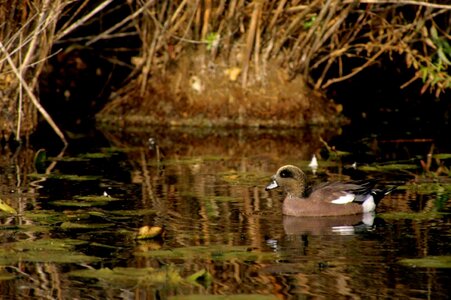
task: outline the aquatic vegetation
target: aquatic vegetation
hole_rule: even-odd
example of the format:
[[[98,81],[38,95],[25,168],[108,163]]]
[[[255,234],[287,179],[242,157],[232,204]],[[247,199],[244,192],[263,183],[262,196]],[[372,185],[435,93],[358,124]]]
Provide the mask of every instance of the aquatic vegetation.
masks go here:
[[[86,196],[75,196],[74,199],[79,200],[90,202],[105,202],[118,201],[122,199],[114,197],[113,197],[106,195],[88,195]]]
[[[1,179],[12,180],[1,197],[19,213],[1,212],[0,239],[0,281],[10,289],[2,289],[2,297],[23,298],[28,295],[48,295],[46,291],[56,291],[49,298],[61,291],[68,298],[83,298],[87,291],[92,298],[103,299],[108,296],[171,299],[266,299],[298,297],[370,298],[377,294],[399,298],[425,290],[430,291],[431,298],[438,298],[448,292],[446,274],[437,268],[447,268],[449,258],[432,258],[433,262],[404,261],[404,257],[417,259],[418,253],[446,254],[449,228],[449,182],[446,176],[428,177],[422,173],[418,158],[374,163],[369,166],[393,165],[388,168],[368,171],[346,167],[350,160],[347,156],[336,160],[318,160],[319,172],[311,180],[377,178],[382,185],[401,183],[400,187],[383,201],[384,205],[371,228],[360,230],[361,216],[351,218],[292,222],[281,214],[282,208],[277,196],[266,193],[263,188],[279,161],[301,164],[307,171],[312,150],[322,145],[301,141],[289,134],[288,142],[270,136],[270,144],[249,142],[245,139],[235,144],[236,136],[227,141],[222,135],[216,140],[202,136],[203,143],[188,146],[188,136],[181,144],[178,131],[175,141],[162,146],[165,156],[158,167],[148,163],[155,160],[155,155],[145,142],[142,148],[119,155],[70,162],[57,161],[50,174],[102,174],[99,180],[70,181],[61,176],[31,184],[27,172],[11,173]],[[399,285],[396,290],[380,277],[391,276],[386,272],[397,272]],[[424,272],[407,272],[419,267],[428,268],[437,280],[423,281]],[[336,288],[337,279],[349,285],[345,293]],[[347,227],[352,228],[352,233],[345,235],[333,230]],[[395,169],[405,164],[410,166],[399,171]],[[81,153],[98,153],[96,149],[85,151]],[[292,151],[308,144],[304,150]],[[18,170],[15,166],[3,170]],[[148,139],[135,136],[138,141]],[[447,165],[446,157],[439,157]],[[101,194],[106,190],[111,196]],[[166,158],[170,165],[163,165]]]
[[[42,179],[40,178],[58,179],[72,181],[87,181],[98,180],[102,177],[94,175],[87,175],[67,174],[59,174],[55,173],[45,174],[31,173],[27,175],[31,178]]]
[[[160,268],[139,268],[129,267],[125,268],[119,267],[111,269],[107,268],[95,269],[88,269],[69,272],[69,276],[83,278],[90,278],[117,286],[126,287],[140,287],[164,285],[165,286],[175,286],[186,283],[180,274],[179,269],[169,264],[168,266]]]
[[[375,164],[369,165],[362,165],[358,167],[359,169],[360,170],[368,172],[374,171],[385,172],[395,171],[410,170],[414,170],[419,168],[419,166],[414,164],[402,164],[394,162],[392,163]]]
[[[47,157],[47,153],[45,149],[40,149],[35,153],[34,160],[34,165],[38,173],[44,173],[46,166]]]
[[[91,263],[99,260],[99,258],[93,256],[89,256],[75,250],[76,247],[84,244],[87,242],[70,239],[56,239],[42,238],[44,239],[30,240],[22,240],[11,243],[4,243],[0,249],[0,265],[11,265],[20,262],[43,262],[66,263]]]
[[[164,259],[209,259],[223,261],[234,259],[245,261],[251,261],[274,260],[278,256],[274,253],[268,252],[263,252],[244,246],[214,245],[209,246],[197,246],[178,248],[174,248],[166,250],[160,250],[145,252],[135,252],[135,256],[152,257]]]
[[[2,211],[9,214],[15,214],[13,215],[17,214],[17,211],[12,207],[7,204],[2,200],[0,198],[0,211]]]
[[[164,232],[164,230],[162,227],[156,226],[147,226],[147,225],[142,227],[138,229],[137,239],[139,240],[152,239],[156,238],[161,237]]]
[[[69,222],[65,222],[60,225],[60,227],[63,229],[99,229],[110,228],[115,225],[114,224],[102,223],[81,223]]]
[[[210,285],[213,280],[213,276],[205,269],[202,269],[193,274],[188,276],[186,279],[187,281],[192,283],[194,284],[198,284],[204,287],[206,287],[210,286]]]
[[[399,220],[403,219],[416,220],[435,220],[440,218],[444,216],[445,214],[434,211],[427,211],[423,212],[387,212],[378,214],[377,216],[384,219],[389,220]]]
[[[107,205],[111,202],[119,201],[123,199],[121,199],[109,196],[101,195],[102,196],[94,195],[89,195],[85,196],[75,196],[74,199],[68,200],[58,200],[50,201],[49,203],[56,206],[65,207],[88,207],[103,206]],[[92,212],[93,215],[97,212]]]
[[[54,201],[50,201],[49,204],[51,204],[55,206],[64,207],[79,207],[81,208],[86,207],[90,207],[103,206],[108,205],[108,201],[86,201],[66,200],[56,200]]]
[[[419,268],[447,268],[447,269],[451,268],[451,256],[425,256],[427,257],[417,258],[408,258],[402,259],[398,261],[399,263],[410,267]]]
[[[36,210],[32,211],[28,211],[24,212],[24,216],[25,218],[42,225],[53,225],[67,220],[67,215],[61,212],[57,212],[52,210]]]
[[[79,156],[80,158],[85,159],[98,159],[107,158],[111,157],[114,153],[115,152],[107,151],[105,152],[88,153],[80,154]]]
[[[116,210],[108,211],[108,214],[112,215],[114,219],[114,217],[116,217],[121,218],[119,217],[126,218],[139,216],[143,216],[152,215],[156,213],[156,210],[154,209],[149,209],[145,208],[147,209],[140,209],[120,210]]]

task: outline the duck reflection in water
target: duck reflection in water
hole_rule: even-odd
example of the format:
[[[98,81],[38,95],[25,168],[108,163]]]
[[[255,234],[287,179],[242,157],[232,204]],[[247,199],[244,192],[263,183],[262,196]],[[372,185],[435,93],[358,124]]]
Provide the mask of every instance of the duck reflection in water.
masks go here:
[[[373,228],[375,217],[373,212],[368,213],[340,216],[318,217],[307,217],[283,216],[283,226],[285,234],[290,235],[306,234],[313,235],[326,235],[330,234],[351,235],[361,232],[365,232]]]

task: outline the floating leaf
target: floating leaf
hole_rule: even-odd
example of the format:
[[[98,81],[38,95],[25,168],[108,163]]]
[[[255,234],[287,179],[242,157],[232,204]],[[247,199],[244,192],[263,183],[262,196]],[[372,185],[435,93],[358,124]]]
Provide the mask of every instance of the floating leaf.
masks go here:
[[[67,174],[51,174],[51,176],[49,176],[49,178],[66,180],[75,181],[88,181],[97,180],[101,178],[100,176],[89,175],[85,175]]]
[[[75,263],[91,263],[100,259],[92,256],[88,256],[82,253],[74,251],[74,248],[79,245],[86,243],[78,240],[66,239],[39,239],[37,240],[25,240],[12,243],[4,243],[0,249],[0,264],[2,265],[15,264],[20,261],[35,262]]]
[[[126,216],[142,216],[151,215],[156,213],[156,210],[152,209],[137,209],[135,210],[120,210],[110,211],[109,213],[113,215]]]
[[[1,273],[0,271],[0,281],[12,280],[16,278],[17,276],[13,274],[2,271]]]
[[[65,222],[61,224],[60,227],[64,229],[96,229],[109,228],[115,225],[113,224],[102,224],[82,223],[77,223],[69,222]]]
[[[109,203],[105,201],[101,201],[95,202],[93,201],[89,202],[85,201],[65,200],[55,200],[50,202],[49,203],[55,206],[66,207],[91,207],[107,205]]]
[[[101,196],[95,195],[90,195],[86,196],[78,196],[74,197],[74,199],[86,201],[103,202],[116,201],[121,200],[121,199],[113,197],[106,195],[99,195]]]
[[[76,157],[52,157],[48,159],[52,161],[69,162],[87,162],[90,160],[86,158]]]
[[[451,268],[451,256],[427,256],[422,258],[418,258],[402,259],[398,261],[401,264],[406,265],[410,267],[429,268]]]
[[[135,255],[147,257],[155,257],[171,259],[191,259],[195,258],[204,259],[210,259],[220,261],[225,261],[233,259],[239,259],[245,261],[274,260],[277,257],[275,253],[271,252],[249,251],[249,247],[244,246],[214,245],[210,246],[199,246],[179,248],[173,248],[169,250],[161,250],[146,252],[135,252]]]
[[[56,223],[59,223],[66,220],[67,219],[66,215],[60,212],[56,212],[51,210],[35,210],[31,211],[25,211],[24,213],[24,217],[33,221],[37,222],[41,224],[52,225]]]
[[[45,165],[46,160],[47,162],[47,157],[46,150],[44,149],[39,149],[36,153],[34,157],[34,165],[37,171],[41,173],[43,173],[45,170],[46,166]]]
[[[13,207],[12,207],[7,204],[2,200],[0,198],[0,211],[3,211],[10,214],[15,214],[16,216],[17,212]]]
[[[213,276],[205,269],[203,269],[191,275],[186,278],[188,282],[199,284],[206,288],[211,285],[211,284],[213,280]]]
[[[45,174],[31,173],[27,175],[31,178],[38,178],[36,179],[44,178],[57,179],[61,180],[76,181],[87,181],[98,180],[102,177],[98,176],[90,175],[85,175],[65,174],[55,174],[53,173],[49,174]]]
[[[362,165],[357,168],[363,171],[397,171],[401,170],[418,169],[418,165],[408,164],[386,164],[382,165]]]
[[[443,153],[439,154],[433,154],[432,157],[438,159],[451,159],[451,153]]]
[[[169,266],[157,269],[153,268],[132,268],[134,267],[124,268],[119,267],[111,269],[107,268],[79,270],[70,272],[68,276],[95,279],[120,286],[144,286],[167,285],[177,285],[184,282],[177,269],[174,266],[170,265]]]
[[[163,234],[164,231],[162,227],[156,226],[146,226],[148,225],[141,227],[138,232],[137,239],[141,240],[144,239],[151,239],[159,237]]]
[[[104,153],[100,152],[96,152],[98,153],[86,153],[79,156],[79,157],[84,158],[92,159],[107,158],[112,156],[114,154],[111,152]]]
[[[422,212],[418,213],[412,212],[391,212],[378,214],[377,216],[382,218],[384,219],[399,220],[403,219],[420,220],[428,220],[435,219],[439,218],[443,216],[441,213],[433,211],[428,211],[430,212]]]

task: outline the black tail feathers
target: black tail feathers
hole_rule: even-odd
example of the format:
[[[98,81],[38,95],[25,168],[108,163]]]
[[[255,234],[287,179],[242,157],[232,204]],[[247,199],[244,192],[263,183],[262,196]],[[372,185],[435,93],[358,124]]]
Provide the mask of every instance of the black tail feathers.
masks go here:
[[[372,196],[373,195],[376,206],[382,199],[382,198],[389,194],[398,187],[396,186],[387,188],[381,189],[373,189],[371,192]]]

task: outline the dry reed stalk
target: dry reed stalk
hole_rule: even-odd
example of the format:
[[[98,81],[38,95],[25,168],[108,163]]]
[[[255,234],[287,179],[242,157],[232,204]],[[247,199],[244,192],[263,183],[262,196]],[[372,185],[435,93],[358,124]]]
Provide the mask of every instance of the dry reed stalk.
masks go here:
[[[16,67],[14,62],[7,51],[3,44],[0,41],[0,49],[3,53],[14,74],[15,74],[21,85],[25,90],[32,101],[34,105],[42,115],[62,141],[67,146],[67,142],[63,134],[51,117],[39,102],[39,101],[34,94],[32,88],[27,84],[18,68]],[[19,137],[18,135],[18,139],[20,139]]]
[[[130,22],[134,19],[141,15],[145,10],[156,2],[156,0],[150,0],[146,2],[146,3],[133,13],[103,32],[99,34],[94,38],[87,42],[86,45],[89,46],[93,44],[102,39],[107,39],[111,37],[110,34],[115,31],[122,27],[126,24]]]
[[[203,22],[201,34],[201,40],[205,40],[206,39],[209,28],[210,17],[212,8],[212,4],[211,0],[205,0],[204,6],[205,5],[203,17]]]
[[[243,57],[242,86],[246,88],[249,68],[249,64],[256,34],[258,21],[262,5],[261,1],[257,0],[253,2],[253,9],[246,40],[246,44],[244,50]]]
[[[434,60],[440,41],[448,39],[450,25],[443,21],[437,26],[438,18],[445,19],[450,12],[448,5],[417,1],[376,1],[304,0],[290,1],[284,0],[276,2],[257,0],[205,1],[165,0],[148,7],[145,17],[135,23],[145,29],[139,30],[143,45],[140,56],[148,63],[137,67],[141,69],[141,96],[147,89],[147,81],[155,75],[164,74],[169,61],[173,67],[184,53],[190,53],[196,72],[203,73],[209,70],[208,66],[220,66],[216,70],[223,68],[239,68],[241,88],[246,88],[257,82],[264,82],[267,78],[266,65],[277,64],[284,67],[293,78],[300,74],[316,89],[324,89],[335,83],[346,80],[372,65],[380,62],[382,57],[391,57],[395,54],[405,56],[407,67],[413,66],[418,71],[414,79],[421,79],[425,68],[431,70],[424,82],[425,87],[435,89],[439,94],[449,87],[449,74],[446,78],[446,59],[445,70],[439,69]],[[211,36],[217,36],[218,47],[212,45]],[[348,63],[358,63],[354,69],[345,68]],[[435,30],[439,39],[433,40],[431,30]],[[311,78],[312,70],[317,70],[318,78]],[[142,6],[136,5],[136,11]]]
[[[8,83],[8,87],[3,90],[7,93],[2,93],[2,111],[6,106],[8,111],[13,112],[9,117],[9,121],[3,121],[1,130],[8,136],[11,132],[15,132],[15,139],[20,140],[22,135],[27,135],[32,132],[37,123],[37,110],[55,131],[66,145],[66,141],[62,133],[42,106],[34,93],[34,89],[37,84],[39,75],[49,55],[53,40],[53,34],[56,22],[64,6],[64,2],[45,0],[43,1],[35,1],[33,6],[27,6],[25,2],[21,10],[12,10],[9,19],[10,23],[3,24],[0,34],[0,50],[3,57],[0,61],[0,70],[14,74],[14,78]],[[6,75],[1,74],[0,82],[4,79]],[[12,122],[16,123],[13,130]]]
[[[92,19],[95,15],[104,10],[104,8],[110,4],[115,0],[106,0],[102,2],[95,8],[87,14],[73,23],[69,23],[75,18],[73,17],[78,16],[78,15],[84,6],[87,5],[87,1],[79,7],[71,19],[67,22],[63,26],[61,31],[56,34],[55,39],[55,41],[60,40],[64,37],[72,32],[87,22],[87,21]]]

